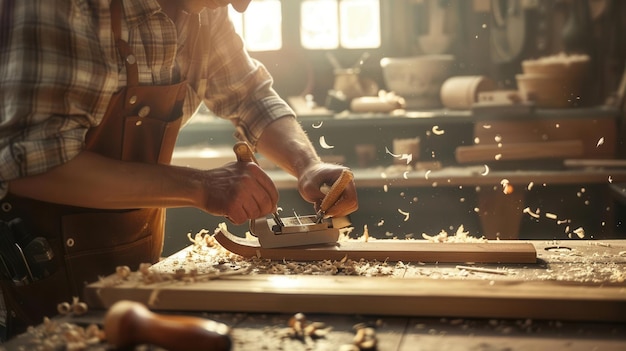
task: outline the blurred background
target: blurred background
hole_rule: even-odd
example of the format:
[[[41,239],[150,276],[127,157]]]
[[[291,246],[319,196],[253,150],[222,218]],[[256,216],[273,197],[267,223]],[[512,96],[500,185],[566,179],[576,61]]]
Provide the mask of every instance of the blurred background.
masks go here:
[[[351,216],[355,235],[360,235],[366,226],[372,237],[422,238],[422,234],[454,233],[461,228],[476,237],[512,239],[580,240],[625,237],[626,155],[624,113],[626,45],[626,2],[591,0],[254,0],[245,14],[230,14],[252,57],[262,62],[275,78],[275,90],[289,102],[324,160],[346,164],[354,170],[361,208]],[[235,159],[231,148],[235,141],[231,124],[215,117],[203,107],[179,135],[173,163],[204,168],[216,167]],[[185,234],[205,229],[211,231],[224,220],[193,209],[172,209],[168,211],[165,256],[189,245]],[[280,190],[283,216],[313,214],[313,208],[299,197],[293,179],[261,158],[262,165],[272,176]],[[234,234],[244,235],[248,226],[228,226]]]

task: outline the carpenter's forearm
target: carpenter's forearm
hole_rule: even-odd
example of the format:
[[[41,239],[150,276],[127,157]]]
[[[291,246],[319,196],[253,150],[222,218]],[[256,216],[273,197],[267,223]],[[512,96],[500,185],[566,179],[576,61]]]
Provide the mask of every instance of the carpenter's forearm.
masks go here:
[[[189,168],[118,161],[85,151],[67,163],[43,174],[11,181],[8,189],[14,194],[43,201],[91,208],[114,209],[160,207],[174,207],[193,206],[199,197],[199,181],[196,175],[198,171]]]
[[[320,162],[320,159],[307,136],[296,119],[289,117],[285,117],[277,120],[272,123],[266,128],[258,142],[257,148],[260,153],[294,176],[300,175],[304,169],[314,163]]]

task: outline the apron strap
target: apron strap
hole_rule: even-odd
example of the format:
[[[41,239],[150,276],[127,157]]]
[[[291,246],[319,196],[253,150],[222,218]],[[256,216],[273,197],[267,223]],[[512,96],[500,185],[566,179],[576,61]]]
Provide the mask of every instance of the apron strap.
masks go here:
[[[114,36],[114,38],[118,52],[125,64],[127,77],[127,86],[139,86],[137,60],[128,43],[121,38],[122,28],[121,23],[123,15],[123,11],[122,0],[113,0],[111,4],[111,17],[112,29]]]

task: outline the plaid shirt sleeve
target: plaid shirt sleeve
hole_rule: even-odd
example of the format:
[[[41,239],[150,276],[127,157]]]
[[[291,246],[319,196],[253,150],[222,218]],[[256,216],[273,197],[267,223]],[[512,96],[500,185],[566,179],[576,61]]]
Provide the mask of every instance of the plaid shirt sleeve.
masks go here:
[[[75,157],[83,149],[85,132],[101,122],[110,98],[120,86],[125,85],[125,72],[119,70],[112,38],[109,8],[100,1],[64,1],[30,0],[26,1],[3,1],[0,6],[0,199],[7,193],[7,181],[42,173]],[[155,0],[136,0],[124,3],[126,21],[123,28],[138,60],[140,84],[172,84],[178,80],[178,68],[190,67],[189,92],[185,107],[187,119],[203,100],[215,115],[232,120],[236,128],[235,136],[255,145],[265,127],[277,118],[296,115],[272,88],[272,79],[264,67],[247,55],[242,42],[228,18],[227,9],[205,10],[197,17],[189,15],[185,23],[172,24],[159,10]],[[185,44],[188,23],[192,20],[200,20],[199,43],[200,56],[194,55],[193,60],[178,45]]]
[[[201,49],[205,52],[207,59],[202,64],[200,80],[195,81],[191,78],[193,88],[209,109],[218,116],[229,119],[236,127],[235,138],[248,141],[252,146],[256,144],[265,127],[278,118],[286,116],[295,116],[294,112],[284,100],[280,98],[272,87],[273,81],[271,76],[263,65],[249,56],[244,47],[244,43],[235,31],[233,26],[228,17],[226,7],[212,11],[207,10],[201,13],[200,20],[202,25],[200,31]]]
[[[105,39],[94,26],[92,9],[87,7],[79,8],[72,1],[2,1],[0,7],[0,199],[7,193],[7,181],[44,172],[69,160],[81,151],[85,133],[88,128],[97,124],[99,111],[104,111],[107,102],[103,97],[117,88],[117,76],[110,73],[116,71],[115,61],[102,59],[108,54],[98,43]]]

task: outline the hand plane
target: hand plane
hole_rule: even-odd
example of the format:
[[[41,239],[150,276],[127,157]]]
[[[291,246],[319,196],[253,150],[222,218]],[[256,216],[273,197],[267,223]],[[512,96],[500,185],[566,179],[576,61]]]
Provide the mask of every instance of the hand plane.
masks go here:
[[[258,238],[260,246],[264,248],[275,248],[336,243],[339,237],[339,229],[349,225],[349,221],[344,217],[328,219],[324,218],[325,213],[339,198],[347,185],[353,178],[353,173],[346,169],[331,187],[323,200],[319,210],[315,215],[288,217],[281,218],[276,211],[270,218],[264,217],[250,220],[250,233]],[[249,145],[244,142],[237,142],[234,147],[234,151],[239,162],[257,162]]]

